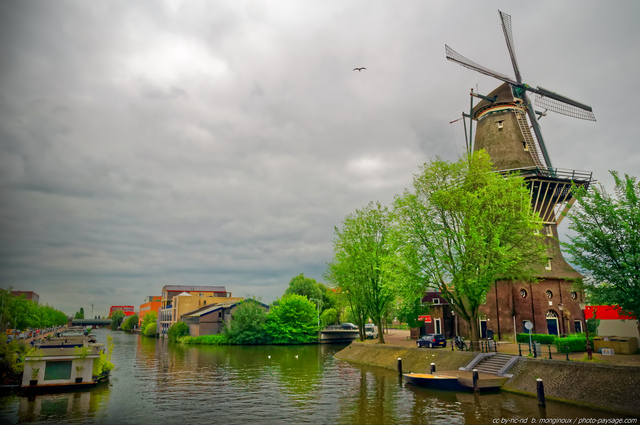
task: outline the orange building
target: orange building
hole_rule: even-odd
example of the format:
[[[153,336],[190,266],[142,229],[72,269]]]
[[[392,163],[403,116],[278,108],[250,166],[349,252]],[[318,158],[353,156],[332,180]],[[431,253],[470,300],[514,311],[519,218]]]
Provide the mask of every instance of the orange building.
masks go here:
[[[154,312],[157,314],[160,307],[161,306],[162,296],[148,296],[145,300],[146,302],[140,306],[139,311],[139,321],[138,326],[141,325],[144,317],[147,313]]]

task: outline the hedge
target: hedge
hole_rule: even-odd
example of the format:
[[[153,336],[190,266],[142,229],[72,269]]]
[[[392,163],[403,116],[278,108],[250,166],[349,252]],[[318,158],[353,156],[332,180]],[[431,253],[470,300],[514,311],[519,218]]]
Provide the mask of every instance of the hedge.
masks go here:
[[[553,344],[557,338],[555,335],[543,334],[531,334],[531,341],[535,342],[539,342],[543,344]],[[517,335],[517,342],[522,343],[529,343],[529,333],[521,333]]]
[[[562,353],[569,352],[577,352],[586,351],[586,338],[583,336],[572,336],[564,338],[556,338],[555,345],[557,351]],[[593,348],[593,337],[590,337],[589,339],[592,350]]]
[[[204,335],[195,337],[189,336],[185,336],[178,341],[184,344],[190,344],[213,345],[226,345],[230,343],[226,334],[214,334],[212,335]]]

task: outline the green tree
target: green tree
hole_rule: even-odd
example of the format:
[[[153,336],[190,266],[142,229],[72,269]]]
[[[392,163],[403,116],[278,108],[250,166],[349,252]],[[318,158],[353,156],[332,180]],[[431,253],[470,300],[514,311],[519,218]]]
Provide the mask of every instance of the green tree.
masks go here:
[[[187,324],[183,322],[175,322],[167,331],[168,340],[172,342],[177,342],[179,338],[189,335],[189,328]]]
[[[74,318],[75,319],[84,319],[84,310],[81,306],[80,310],[75,313]]]
[[[478,309],[485,302],[487,293],[497,280],[535,281],[535,271],[544,265],[546,250],[542,236],[535,233],[543,226],[540,219],[531,209],[528,190],[523,179],[514,175],[505,176],[494,172],[488,155],[483,150],[453,163],[437,160],[423,166],[414,178],[413,189],[396,198],[394,211],[396,222],[395,244],[400,259],[396,269],[404,280],[403,291],[405,298],[411,300],[422,296],[428,287],[437,288],[462,320],[469,324],[472,342],[478,338]]]
[[[254,298],[250,298],[239,303],[228,326],[224,329],[227,335],[231,344],[262,344],[267,342],[267,335],[265,331],[265,326],[267,318],[267,314],[259,302]]]
[[[292,278],[287,289],[286,290],[284,295],[297,294],[302,296],[306,296],[309,300],[316,299],[322,299],[323,293],[316,280],[310,278],[306,278],[303,273]]]
[[[322,327],[324,327],[336,324],[338,321],[338,313],[336,309],[332,308],[323,311],[320,316],[320,322]]]
[[[157,323],[157,313],[154,311],[150,311],[150,312],[144,315],[141,324],[140,329],[144,329],[151,323]]]
[[[282,296],[277,305],[272,306],[268,315],[265,325],[265,330],[272,343],[279,344],[290,344],[309,343],[317,341],[317,315],[316,306],[304,296],[296,294]]]
[[[125,315],[124,311],[120,310],[116,310],[112,313],[111,318],[111,330],[117,330],[123,321],[125,317]]]
[[[122,330],[129,331],[134,329],[137,324],[139,320],[138,316],[139,315],[135,314],[128,317],[123,321],[122,326]]]
[[[143,327],[141,332],[144,336],[155,337],[157,333],[157,324],[156,322],[152,322],[147,324]]]
[[[572,262],[585,271],[588,276],[582,283],[590,297],[590,301],[601,304],[620,306],[622,313],[630,314],[640,319],[640,185],[636,178],[625,174],[624,180],[616,171],[610,171],[615,181],[614,195],[610,195],[602,186],[587,190],[578,187],[574,192],[577,199],[577,208],[572,209],[570,214],[571,222],[569,228],[575,232],[575,236],[568,236],[570,242],[561,244],[572,257]],[[636,323],[640,332],[640,320]]]
[[[408,324],[409,326],[414,328],[423,326],[424,322],[418,320],[418,317],[422,315],[426,315],[431,311],[428,305],[422,305],[421,298],[417,298],[412,301],[406,300],[402,302],[397,312],[397,316],[399,320]]]

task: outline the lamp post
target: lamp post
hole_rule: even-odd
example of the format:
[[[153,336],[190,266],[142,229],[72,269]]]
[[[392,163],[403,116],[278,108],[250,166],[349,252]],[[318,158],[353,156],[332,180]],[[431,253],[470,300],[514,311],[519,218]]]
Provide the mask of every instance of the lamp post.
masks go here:
[[[584,319],[585,330],[586,340],[586,350],[588,355],[588,359],[592,361],[592,352],[589,340],[588,326],[586,316],[586,306],[587,306],[586,302],[583,301],[579,303],[580,308],[582,311]]]

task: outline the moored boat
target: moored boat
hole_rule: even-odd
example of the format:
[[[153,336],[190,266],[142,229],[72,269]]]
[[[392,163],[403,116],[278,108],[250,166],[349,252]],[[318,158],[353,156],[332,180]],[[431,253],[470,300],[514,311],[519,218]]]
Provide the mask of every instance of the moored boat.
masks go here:
[[[409,373],[404,375],[404,379],[410,384],[428,388],[443,390],[462,390],[465,388],[460,385],[457,376],[443,375],[438,374],[438,375],[419,373]]]

